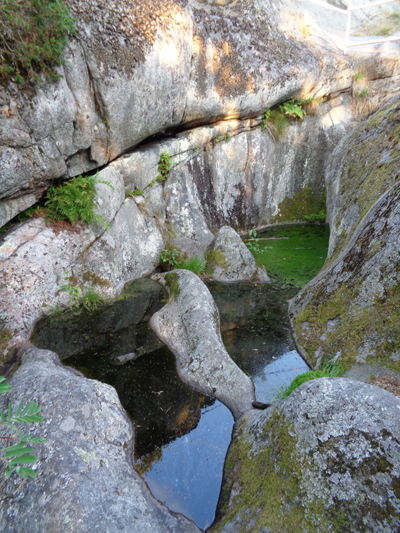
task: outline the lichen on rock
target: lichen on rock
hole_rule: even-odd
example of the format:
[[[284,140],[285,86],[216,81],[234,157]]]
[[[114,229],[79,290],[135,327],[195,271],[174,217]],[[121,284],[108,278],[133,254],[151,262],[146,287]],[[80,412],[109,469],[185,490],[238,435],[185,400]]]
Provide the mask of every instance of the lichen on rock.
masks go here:
[[[255,533],[268,531],[272,533],[300,531],[310,533],[376,531],[391,533],[399,527],[400,492],[399,487],[400,429],[398,415],[400,400],[393,395],[379,388],[344,379],[324,378],[306,383],[293,392],[290,397],[264,412],[251,411],[240,420],[226,460],[223,485],[217,512],[217,521],[211,529],[212,533],[244,532],[250,530]]]

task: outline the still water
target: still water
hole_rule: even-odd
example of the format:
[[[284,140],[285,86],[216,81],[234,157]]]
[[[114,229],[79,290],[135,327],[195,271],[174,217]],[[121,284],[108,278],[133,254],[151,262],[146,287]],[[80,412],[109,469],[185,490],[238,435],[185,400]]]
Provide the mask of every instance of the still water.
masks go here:
[[[221,484],[224,460],[231,439],[233,418],[229,410],[218,401],[192,389],[181,382],[176,372],[174,355],[154,336],[147,323],[150,316],[166,303],[166,295],[158,284],[147,279],[128,283],[121,296],[96,313],[65,313],[56,319],[48,317],[39,322],[31,339],[39,347],[55,350],[67,364],[81,370],[87,377],[108,383],[115,387],[122,403],[135,428],[134,466],[146,481],[152,493],[172,510],[183,514],[194,521],[202,529],[206,529],[213,521]],[[295,295],[301,286],[318,272],[326,255],[329,235],[326,228],[313,226],[291,226],[286,229],[275,228],[264,235],[265,240],[260,241],[259,255],[273,279],[273,283],[257,285],[244,283],[227,285],[214,282],[207,283],[220,312],[222,338],[229,354],[244,371],[254,379],[257,400],[269,403],[275,401],[280,388],[290,383],[295,376],[309,369],[295,349],[291,338],[287,314],[287,300]],[[121,362],[120,355],[139,358]],[[284,261],[284,268],[278,269]]]

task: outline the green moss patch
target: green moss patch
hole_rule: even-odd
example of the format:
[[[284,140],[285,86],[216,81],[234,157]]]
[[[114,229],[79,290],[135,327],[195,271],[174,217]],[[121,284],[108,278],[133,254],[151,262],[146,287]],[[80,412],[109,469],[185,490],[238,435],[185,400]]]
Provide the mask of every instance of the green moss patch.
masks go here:
[[[294,194],[293,198],[286,198],[278,205],[279,213],[271,219],[271,223],[278,223],[298,221],[315,222],[315,221],[324,223],[326,219],[326,195],[324,190],[320,198],[313,193],[310,184]]]
[[[178,296],[179,296],[180,293],[179,278],[176,272],[171,272],[167,274],[166,273],[165,280],[167,285],[169,289],[169,300],[171,301]]]
[[[231,448],[227,458],[225,474],[226,478],[221,496],[219,513],[225,510],[224,518],[211,529],[212,533],[218,533],[226,523],[232,521],[240,512],[240,524],[236,533],[244,533],[250,530],[255,533],[267,530],[275,532],[294,532],[341,531],[346,520],[342,510],[333,506],[329,508],[322,494],[313,497],[305,491],[307,473],[312,467],[308,457],[297,451],[297,439],[292,426],[279,411],[275,410],[265,424],[261,438],[257,439],[262,445],[255,454],[251,442],[253,438],[245,427],[247,417],[244,418],[235,443]],[[236,495],[231,502],[231,489],[234,483],[240,485],[240,491],[235,487]]]
[[[326,295],[323,290],[317,291],[305,309],[298,314],[295,320],[295,332],[300,343],[306,351],[310,360],[316,362],[315,352],[320,345],[323,349],[325,362],[341,352],[340,361],[346,370],[353,365],[368,341],[373,338],[373,349],[366,359],[367,363],[382,365],[400,373],[400,360],[395,360],[395,356],[400,353],[400,281],[395,286],[388,290],[382,298],[375,298],[373,305],[362,307],[353,302],[356,294],[343,284],[330,295]],[[338,319],[338,326],[330,332],[327,326],[328,321]]]

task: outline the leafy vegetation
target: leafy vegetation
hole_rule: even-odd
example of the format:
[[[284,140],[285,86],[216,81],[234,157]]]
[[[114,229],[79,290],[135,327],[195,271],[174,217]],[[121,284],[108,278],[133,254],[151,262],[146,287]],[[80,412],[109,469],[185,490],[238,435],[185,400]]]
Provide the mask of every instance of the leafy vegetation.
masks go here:
[[[171,246],[168,246],[161,251],[160,258],[160,262],[166,266],[173,268],[177,267],[178,263],[178,257],[180,253],[179,250],[175,249]]]
[[[162,151],[160,158],[160,162],[158,166],[159,173],[156,179],[157,182],[163,182],[167,179],[169,171],[170,171],[173,165],[173,159],[171,155],[166,152]]]
[[[108,221],[103,217],[95,212],[96,183],[101,183],[105,184],[114,189],[113,185],[108,181],[99,179],[98,174],[88,177],[78,176],[58,186],[49,188],[47,192],[46,200],[45,204],[47,208],[48,217],[52,219],[67,220],[73,225],[79,220],[86,222],[90,225],[98,224],[104,227],[108,225]]]
[[[42,73],[46,79],[54,81],[62,77],[52,68],[64,64],[62,57],[68,34],[75,33],[73,20],[70,16],[68,7],[60,0],[0,0],[0,74],[3,79],[12,79],[21,84],[31,81],[37,85],[41,84],[42,79],[40,75]]]
[[[105,297],[94,287],[85,287],[83,291],[73,278],[66,275],[64,279],[69,283],[62,284],[61,290],[67,292],[69,300],[68,303],[70,309],[82,306],[88,310],[92,310],[105,304]],[[57,313],[61,312],[61,308],[60,304],[57,304],[54,310]]]
[[[8,478],[14,471],[25,480],[29,478],[36,478],[36,473],[29,467],[24,465],[33,465],[37,459],[30,445],[48,442],[44,438],[32,436],[20,430],[18,426],[24,424],[43,423],[43,416],[40,414],[41,408],[35,401],[31,401],[23,408],[21,402],[15,410],[10,402],[7,410],[0,409],[0,426],[7,429],[8,435],[1,438],[7,440],[17,440],[16,444],[2,448],[0,451],[0,458],[5,465],[5,477]],[[11,388],[10,384],[6,383],[4,377],[0,375],[0,393],[5,393],[10,392]]]
[[[331,361],[326,364],[322,370],[312,370],[297,376],[295,378],[290,384],[279,389],[276,395],[276,400],[282,400],[286,398],[297,388],[304,383],[311,380],[319,378],[328,377],[338,377],[344,373],[344,368],[338,363]]]
[[[249,232],[250,241],[249,239],[246,243],[246,244],[249,249],[250,250],[255,254],[259,254],[261,251],[259,242],[259,238],[257,236],[257,232],[255,229],[251,229]]]

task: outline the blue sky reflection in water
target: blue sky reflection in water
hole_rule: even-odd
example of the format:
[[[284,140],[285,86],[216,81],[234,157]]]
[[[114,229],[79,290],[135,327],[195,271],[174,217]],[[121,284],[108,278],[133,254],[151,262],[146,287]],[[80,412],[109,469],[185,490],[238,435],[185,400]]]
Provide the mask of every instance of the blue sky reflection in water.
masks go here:
[[[230,442],[234,420],[229,410],[217,400],[213,405],[204,407],[201,412],[201,418],[196,428],[189,433],[164,446],[160,460],[153,463],[151,470],[147,471],[143,476],[154,496],[164,503],[172,510],[183,514],[196,522],[199,527],[204,529],[212,523],[219,494],[222,478],[224,459]]]

